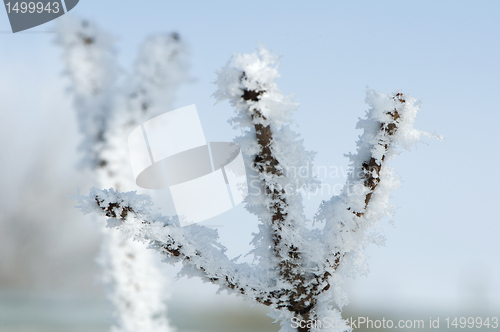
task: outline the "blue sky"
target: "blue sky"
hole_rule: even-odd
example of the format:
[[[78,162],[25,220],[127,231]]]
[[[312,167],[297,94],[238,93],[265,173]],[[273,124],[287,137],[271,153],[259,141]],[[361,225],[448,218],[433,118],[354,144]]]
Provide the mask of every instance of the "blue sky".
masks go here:
[[[403,180],[402,188],[394,192],[392,202],[399,207],[395,216],[396,228],[381,223],[387,238],[386,248],[369,247],[371,274],[347,284],[347,289],[351,302],[385,305],[393,308],[401,306],[426,308],[443,305],[455,311],[475,284],[487,285],[487,295],[492,307],[500,308],[500,258],[498,202],[497,194],[500,183],[496,168],[500,161],[498,128],[500,121],[498,97],[500,69],[500,1],[351,1],[251,1],[153,1],[81,0],[72,14],[93,20],[116,37],[120,61],[126,71],[132,64],[138,47],[145,37],[154,33],[176,31],[190,44],[193,82],[182,88],[176,102],[177,107],[196,104],[208,141],[230,141],[236,133],[226,122],[233,112],[226,103],[214,105],[215,71],[227,62],[233,52],[252,52],[260,42],[282,58],[278,83],[285,94],[294,94],[300,106],[295,117],[307,148],[317,151],[316,165],[348,167],[343,154],[354,150],[359,131],[355,130],[355,122],[365,112],[364,93],[366,86],[386,93],[399,89],[422,100],[423,106],[415,124],[418,129],[439,133],[445,136],[445,142],[427,140],[391,163]],[[0,123],[4,125],[2,149],[8,158],[2,164],[3,183],[16,184],[17,177],[4,175],[29,166],[34,152],[59,155],[57,148],[65,153],[61,168],[72,174],[76,156],[71,147],[78,141],[69,97],[64,92],[67,82],[62,75],[61,51],[54,45],[54,35],[49,33],[1,33],[0,38]],[[223,239],[234,256],[244,250],[256,221],[240,207],[220,217],[228,223],[235,219],[242,225],[221,231]],[[322,198],[318,196],[306,201],[306,209],[311,217]],[[0,10],[0,31],[10,31],[7,15]],[[345,178],[324,178],[327,184],[343,183]],[[50,22],[31,31],[49,31],[52,26]],[[48,135],[54,135],[66,143],[53,144],[59,139],[47,140]]]

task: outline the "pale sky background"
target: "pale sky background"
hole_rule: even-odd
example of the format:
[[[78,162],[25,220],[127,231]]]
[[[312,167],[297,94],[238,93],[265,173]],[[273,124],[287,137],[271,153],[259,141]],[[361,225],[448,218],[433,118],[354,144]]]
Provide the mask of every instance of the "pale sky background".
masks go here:
[[[278,83],[284,94],[293,94],[300,105],[295,117],[307,148],[318,152],[316,166],[347,168],[347,160],[342,154],[354,151],[356,138],[361,132],[354,129],[357,119],[365,114],[364,93],[367,86],[384,93],[400,89],[424,102],[415,124],[416,128],[445,135],[445,141],[428,140],[398,157],[391,164],[403,180],[402,188],[393,193],[392,203],[398,206],[394,229],[385,219],[381,224],[387,238],[386,247],[368,247],[370,273],[347,284],[345,289],[352,304],[358,307],[375,306],[401,310],[443,308],[456,313],[476,307],[476,303],[493,312],[500,311],[500,218],[498,213],[500,180],[496,168],[499,164],[500,86],[500,1],[259,1],[154,1],[82,0],[71,13],[94,21],[117,38],[117,49],[122,66],[128,70],[142,41],[152,33],[177,31],[190,46],[193,83],[183,87],[175,103],[176,107],[196,104],[208,141],[230,141],[237,133],[225,122],[234,113],[226,102],[214,106],[215,71],[226,63],[233,52],[252,52],[260,42],[282,58]],[[89,182],[75,170],[78,155],[75,150],[79,140],[70,98],[65,89],[69,82],[62,74],[61,50],[54,44],[55,34],[34,32],[51,30],[53,22],[25,32],[12,35],[5,11],[0,10],[0,206],[0,222],[19,214],[59,221],[50,227],[50,235],[58,234],[50,259],[60,259],[70,242],[85,248],[94,235],[91,223],[70,208],[76,204],[68,198],[79,186],[85,193]],[[227,226],[221,230],[222,242],[228,246],[230,255],[235,256],[249,249],[250,232],[256,229],[257,220],[240,206],[221,216],[217,222]],[[173,291],[175,297],[188,296],[199,301],[215,290],[195,280],[180,280]],[[308,216],[312,217],[324,194],[305,201]],[[67,261],[60,271],[63,280],[65,269],[84,269],[77,265],[92,266],[92,262]],[[345,177],[322,179],[330,186],[345,182]],[[23,238],[3,228],[3,238]],[[14,253],[3,250],[4,260]],[[16,232],[30,232],[29,228],[19,228]]]

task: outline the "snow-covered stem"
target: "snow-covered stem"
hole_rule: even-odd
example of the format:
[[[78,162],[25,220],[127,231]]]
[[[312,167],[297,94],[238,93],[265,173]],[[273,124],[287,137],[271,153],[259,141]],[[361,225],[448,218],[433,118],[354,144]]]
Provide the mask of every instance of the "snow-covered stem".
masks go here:
[[[393,210],[389,202],[390,192],[399,186],[399,181],[387,163],[400,152],[396,149],[401,148],[407,149],[419,140],[422,134],[428,134],[414,129],[413,125],[420,103],[410,96],[405,95],[399,91],[389,95],[381,94],[368,89],[366,101],[371,107],[365,118],[358,122],[357,128],[365,129],[357,144],[357,153],[348,155],[351,162],[351,170],[348,175],[346,183],[340,195],[332,197],[329,201],[323,202],[316,216],[316,221],[325,222],[321,241],[326,244],[325,259],[328,263],[326,269],[330,274],[334,273],[345,258],[349,258],[352,262],[346,263],[353,269],[362,274],[366,268],[361,250],[368,242],[367,232],[381,219],[386,216],[391,216]],[[354,266],[352,261],[355,255],[357,261]],[[355,254],[346,257],[350,252]]]
[[[143,43],[133,72],[122,84],[118,84],[119,71],[113,48],[112,38],[88,21],[65,17],[57,28],[58,42],[63,48],[67,71],[70,77],[81,131],[84,136],[82,145],[84,150],[83,164],[95,172],[99,185],[127,189],[133,188],[133,177],[127,172],[130,169],[126,145],[128,133],[136,126],[149,119],[170,109],[174,94],[179,84],[187,80],[186,47],[177,33],[152,36]],[[108,297],[114,308],[113,332],[135,332],[172,331],[166,316],[165,294],[167,281],[159,270],[157,259],[143,244],[124,238],[122,234],[113,229],[103,228],[103,242],[98,260],[103,270],[102,280],[106,285]]]
[[[290,129],[291,115],[297,104],[281,93],[275,82],[279,75],[277,68],[278,59],[262,47],[253,54],[235,55],[229,63],[218,72],[216,97],[218,101],[227,99],[237,112],[231,123],[243,130],[243,134],[235,140],[241,147],[246,159],[247,170],[251,183],[246,201],[246,209],[260,218],[259,231],[254,237],[252,253],[259,264],[244,264],[228,259],[223,246],[217,242],[217,232],[199,225],[181,227],[175,218],[167,219],[152,210],[149,198],[131,192],[121,193],[114,190],[92,190],[90,194],[79,198],[81,208],[85,213],[96,212],[107,216],[109,226],[118,228],[130,237],[150,243],[170,262],[183,261],[183,273],[198,276],[230,292],[236,293],[272,308],[271,316],[281,323],[281,332],[293,332],[319,331],[314,327],[290,325],[291,319],[304,320],[321,320],[327,317],[342,320],[340,312],[332,306],[335,302],[340,309],[348,302],[339,287],[344,278],[366,272],[363,249],[379,239],[368,234],[380,219],[393,213],[388,201],[390,192],[400,184],[386,163],[398,153],[398,148],[408,148],[417,141],[423,133],[412,128],[420,104],[413,98],[398,92],[387,95],[368,90],[366,101],[370,107],[365,119],[360,120],[357,127],[365,130],[357,144],[357,153],[349,156],[352,168],[342,193],[321,204],[315,220],[325,224],[322,230],[307,228],[300,191],[315,189],[319,183],[311,174],[314,154],[306,151],[298,135]],[[321,331],[339,331],[350,330],[345,325],[331,328],[322,328]],[[307,169],[307,177],[296,170]]]
[[[113,190],[101,190],[93,188],[88,197],[79,197],[80,207],[84,213],[96,212],[101,215],[109,216],[108,226],[118,228],[127,236],[146,243],[161,253],[164,259],[171,264],[182,261],[184,265],[182,273],[187,274],[194,273],[206,281],[218,285],[221,289],[246,295],[261,303],[269,305],[270,297],[266,291],[270,282],[264,270],[253,267],[246,263],[239,263],[228,259],[225,253],[226,249],[218,241],[217,231],[195,224],[188,227],[181,227],[177,218],[167,218],[152,209],[153,203],[147,195],[138,195],[134,192],[120,193]]]
[[[65,64],[65,71],[71,82],[70,89],[74,97],[74,105],[77,115],[79,130],[83,137],[80,146],[82,153],[81,163],[84,168],[96,169],[104,164],[101,155],[106,146],[105,135],[109,127],[109,122],[112,117],[118,80],[120,72],[116,55],[114,38],[88,21],[76,19],[72,17],[64,17],[59,20],[56,28],[58,44],[63,48],[63,60]]]
[[[122,234],[114,229],[105,229],[103,236],[103,241],[98,261],[103,271],[102,280],[106,286],[108,299],[112,302],[114,319],[111,332],[127,332],[136,331],[153,332],[160,331],[165,332],[172,331],[166,316],[165,294],[167,282],[158,267],[158,260],[152,251],[146,249],[143,243],[125,239]]]
[[[128,190],[136,188],[134,178],[130,171],[127,143],[128,136],[132,130],[146,121],[170,110],[177,91],[180,85],[189,81],[188,69],[189,65],[187,60],[188,56],[187,46],[176,32],[169,34],[159,34],[148,37],[140,47],[133,72],[124,79],[119,92],[115,98],[115,107],[111,125],[107,133],[106,139],[107,145],[102,154],[106,160],[106,172],[101,178],[101,185],[105,187],[113,187],[120,190]]]
[[[296,171],[305,167],[312,167],[312,154],[305,151],[302,141],[286,134],[289,130],[287,124],[291,122],[291,113],[297,105],[290,98],[283,95],[275,82],[279,75],[276,65],[278,58],[269,53],[266,49],[260,48],[255,54],[235,56],[232,62],[220,71],[217,83],[219,89],[215,95],[218,100],[228,99],[238,114],[232,121],[239,124],[245,123],[246,133],[239,141],[243,141],[243,145],[252,145],[253,151],[245,149],[251,160],[251,164],[263,194],[257,199],[251,196],[247,201],[247,208],[259,217],[261,224],[261,231],[254,240],[256,247],[255,252],[261,255],[270,247],[269,269],[276,272],[274,277],[282,288],[275,302],[275,308],[288,310],[301,319],[310,320],[309,313],[315,304],[317,295],[328,287],[326,281],[328,274],[315,274],[316,264],[310,258],[313,253],[309,242],[310,232],[305,226],[301,197],[297,190],[307,184],[307,189],[313,189],[318,182],[313,178],[302,178]],[[304,182],[302,186],[297,186],[299,180]],[[271,241],[260,240],[269,237]],[[245,139],[251,143],[245,143]]]
[[[359,231],[360,225],[363,221],[366,210],[375,191],[381,179],[380,175],[390,146],[399,128],[399,121],[403,112],[406,101],[402,93],[398,92],[391,97],[396,104],[393,109],[383,112],[386,118],[381,121],[375,117],[371,118],[371,113],[366,121],[379,127],[375,129],[371,126],[371,132],[367,132],[358,143],[358,153],[355,157],[351,155],[352,165],[352,170],[348,175],[348,180],[342,191],[342,195],[349,220],[338,219],[334,221],[335,215],[327,217],[325,211],[329,203],[323,202],[318,215],[318,219],[328,219],[324,233],[332,232],[332,229],[337,229],[338,235],[334,241],[328,241],[335,244],[335,248],[330,248],[326,259],[329,263],[330,274],[335,271],[348,250],[343,241],[343,235],[353,232]],[[339,197],[333,197],[332,201],[336,201]]]

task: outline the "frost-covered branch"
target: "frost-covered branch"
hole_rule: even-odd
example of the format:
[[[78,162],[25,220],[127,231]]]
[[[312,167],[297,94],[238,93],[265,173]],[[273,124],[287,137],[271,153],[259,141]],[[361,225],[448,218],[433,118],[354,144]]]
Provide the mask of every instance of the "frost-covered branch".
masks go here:
[[[370,106],[365,119],[359,121],[357,127],[365,130],[357,143],[357,153],[349,156],[352,168],[341,194],[322,203],[314,220],[324,224],[323,230],[308,228],[303,210],[301,190],[315,190],[319,184],[312,171],[314,153],[306,151],[299,136],[290,129],[292,114],[297,105],[280,91],[275,81],[279,76],[277,68],[278,59],[262,47],[256,53],[235,55],[229,63],[218,72],[216,97],[218,101],[229,100],[237,115],[230,120],[234,126],[242,129],[242,135],[235,140],[243,150],[250,183],[245,208],[259,218],[259,232],[254,235],[252,252],[258,264],[243,264],[227,259],[224,248],[217,241],[217,232],[195,224],[181,228],[176,220],[163,218],[151,210],[151,203],[147,198],[131,193],[94,190],[87,197],[80,197],[82,211],[103,213],[110,218],[108,223],[138,240],[147,242],[171,262],[183,261],[185,273],[197,276],[272,308],[271,316],[282,323],[280,332],[297,332],[317,331],[316,327],[290,325],[292,317],[299,321],[320,320],[326,317],[341,321],[340,312],[333,307],[334,301],[341,309],[347,302],[340,288],[343,278],[367,271],[362,250],[377,239],[368,234],[382,217],[391,215],[392,209],[388,202],[390,192],[398,186],[398,180],[387,163],[397,154],[399,148],[408,148],[417,141],[423,133],[412,128],[420,104],[415,99],[399,92],[387,96],[368,89],[366,101]],[[345,331],[345,326],[338,326],[320,331]]]
[[[160,252],[169,263],[183,262],[184,266],[182,273],[199,276],[206,281],[216,284],[223,290],[240,293],[267,305],[269,300],[268,288],[271,282],[264,271],[244,263],[238,263],[228,259],[225,253],[226,249],[218,241],[217,231],[197,224],[181,228],[177,218],[165,218],[151,208],[153,204],[149,197],[144,195],[138,195],[134,192],[120,193],[113,190],[101,190],[93,188],[88,197],[79,197],[80,209],[85,213],[96,212],[111,218],[108,222],[109,226],[118,228],[127,236],[146,243]]]
[[[71,79],[71,85],[81,132],[84,136],[82,146],[85,152],[83,157],[84,165],[89,166],[95,173],[99,186],[131,189],[135,185],[130,170],[127,148],[127,136],[134,127],[155,116],[170,110],[175,93],[179,85],[187,80],[186,46],[177,33],[152,36],[145,41],[141,47],[133,72],[122,82],[118,82],[119,71],[113,48],[112,38],[88,21],[65,16],[58,27],[58,43],[62,46],[68,74]],[[102,280],[107,286],[108,297],[114,308],[113,332],[164,331],[171,331],[166,316],[165,293],[166,280],[157,267],[157,257],[142,244],[125,239],[122,234],[112,229],[103,228],[103,241],[99,258],[99,262],[103,270]]]
[[[138,57],[134,66],[134,74],[126,81],[125,93],[127,97],[127,102],[126,111],[129,122],[135,122],[131,125],[140,124],[146,120],[170,110],[177,91],[180,85],[190,80],[188,73],[189,64],[187,60],[189,52],[187,46],[178,33],[174,32],[169,34],[161,34],[150,36],[142,45],[139,51]]]
[[[415,99],[400,92],[389,95],[377,93],[368,89],[366,101],[371,107],[365,118],[358,122],[357,128],[365,129],[357,144],[357,153],[348,155],[350,159],[352,171],[348,174],[348,178],[340,196],[333,196],[329,201],[323,202],[316,217],[318,221],[326,223],[323,232],[323,241],[326,245],[325,258],[328,263],[326,270],[333,274],[347,254],[351,253],[349,265],[360,273],[366,271],[361,250],[371,239],[367,236],[367,232],[382,218],[391,215],[392,209],[388,201],[390,192],[399,186],[399,181],[387,164],[398,152],[398,148],[408,148],[420,139],[423,132],[414,129],[413,124],[420,105]]]
[[[120,92],[116,97],[116,105],[112,125],[107,132],[106,139],[107,145],[102,154],[106,161],[106,173],[101,178],[102,186],[107,187],[113,187],[120,190],[131,190],[136,188],[134,179],[130,171],[127,143],[128,136],[133,129],[150,119],[171,110],[176,93],[180,86],[190,80],[188,72],[189,67],[188,58],[188,47],[179,34],[174,32],[169,34],[159,34],[148,37],[141,46],[131,74],[127,76],[120,88]],[[116,179],[119,183],[108,181]]]
[[[119,76],[119,68],[117,64],[114,39],[108,34],[87,21],[64,17],[59,20],[59,24],[56,29],[58,45],[62,46],[66,72],[71,81],[71,91],[74,97],[74,107],[77,113],[79,129],[83,137],[80,147],[82,151],[82,166],[92,169],[105,165],[105,161],[101,159],[102,151],[106,148],[105,135],[108,129],[114,106],[117,81]]]
[[[311,233],[305,226],[305,218],[302,207],[302,199],[298,191],[300,188],[313,189],[318,183],[316,179],[299,174],[299,170],[308,169],[307,174],[311,174],[310,169],[313,165],[313,154],[305,150],[297,135],[291,131],[288,125],[292,120],[291,113],[297,105],[282,94],[274,80],[280,76],[275,65],[279,59],[261,47],[257,53],[235,56],[233,61],[220,71],[217,83],[219,90],[215,93],[218,100],[228,99],[237,112],[237,116],[231,120],[247,130],[245,134],[237,140],[251,160],[249,160],[255,174],[252,187],[258,187],[262,195],[250,194],[247,200],[247,209],[258,216],[260,221],[260,231],[254,239],[255,249],[254,254],[263,258],[262,263],[267,264],[276,273],[274,277],[281,286],[276,308],[285,308],[292,313],[305,319],[309,318],[308,312],[314,307],[317,295],[328,286],[326,282],[328,275],[317,272],[317,264],[311,257],[314,251],[309,241]]]

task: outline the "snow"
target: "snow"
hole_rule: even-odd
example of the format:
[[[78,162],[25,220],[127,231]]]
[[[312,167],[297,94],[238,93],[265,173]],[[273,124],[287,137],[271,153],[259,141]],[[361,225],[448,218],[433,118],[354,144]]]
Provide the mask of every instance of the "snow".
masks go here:
[[[71,90],[82,136],[82,165],[94,172],[99,186],[119,188],[124,191],[134,188],[135,182],[131,173],[127,144],[127,138],[131,130],[151,118],[170,110],[178,86],[188,81],[187,46],[176,33],[155,35],[148,38],[141,47],[132,73],[127,75],[118,66],[112,37],[92,23],[69,16],[64,16],[57,27],[58,44],[62,47],[68,75],[71,82]],[[167,281],[160,272],[157,257],[141,243],[135,242],[113,229],[103,227],[103,240],[98,261],[103,270],[102,281],[107,287],[108,300],[113,304],[113,332],[147,332],[172,331],[167,319],[165,301]]]
[[[304,317],[310,320],[320,320],[328,317],[342,323],[340,309],[349,303],[341,286],[347,278],[354,278],[369,272],[364,249],[371,243],[382,245],[384,240],[377,227],[381,219],[392,216],[395,208],[389,203],[390,193],[399,187],[401,181],[387,163],[404,149],[409,150],[423,135],[435,136],[412,128],[421,103],[412,97],[397,91],[388,95],[367,89],[366,102],[369,107],[364,119],[359,120],[356,128],[364,130],[358,141],[356,153],[348,155],[351,170],[341,193],[322,203],[314,219],[323,229],[308,227],[302,204],[302,194],[317,189],[319,182],[312,173],[315,153],[306,151],[299,135],[292,130],[293,114],[298,105],[291,97],[282,95],[275,81],[279,77],[278,66],[279,59],[261,46],[253,54],[235,54],[217,74],[215,97],[219,103],[227,99],[237,114],[229,122],[241,129],[243,134],[234,140],[242,149],[249,179],[249,194],[245,200],[246,209],[260,220],[259,232],[254,234],[252,254],[255,258],[253,265],[228,259],[215,231],[199,225],[180,227],[176,218],[166,218],[156,212],[149,198],[132,192],[121,193],[114,190],[92,189],[89,195],[78,197],[82,211],[117,216],[109,220],[108,226],[120,229],[127,236],[146,243],[161,253],[168,263],[184,262],[183,275],[200,277],[205,281],[215,283],[223,290],[241,295],[256,303],[266,300],[271,309],[270,316],[280,323],[282,332],[297,331],[289,324],[293,318]],[[314,307],[304,315],[282,307],[291,305],[292,301]],[[327,328],[312,327],[311,331],[349,331],[347,324]],[[297,287],[303,287],[308,291],[297,295]],[[297,258],[288,254],[296,247]]]

